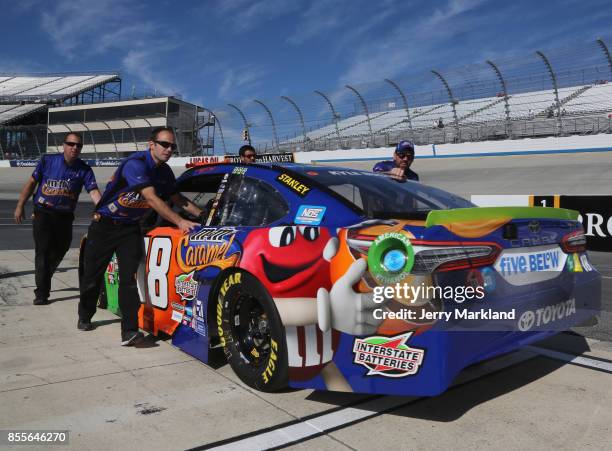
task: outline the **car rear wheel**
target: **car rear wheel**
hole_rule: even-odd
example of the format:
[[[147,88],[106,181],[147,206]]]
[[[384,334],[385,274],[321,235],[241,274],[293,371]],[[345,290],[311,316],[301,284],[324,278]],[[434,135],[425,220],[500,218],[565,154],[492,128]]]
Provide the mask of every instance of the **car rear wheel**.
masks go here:
[[[253,388],[263,391],[273,391],[286,387],[288,376],[287,354],[284,329],[272,298],[254,276],[245,272],[233,272],[225,275],[221,283],[218,296],[216,310],[218,332],[228,361],[234,371],[243,382]]]

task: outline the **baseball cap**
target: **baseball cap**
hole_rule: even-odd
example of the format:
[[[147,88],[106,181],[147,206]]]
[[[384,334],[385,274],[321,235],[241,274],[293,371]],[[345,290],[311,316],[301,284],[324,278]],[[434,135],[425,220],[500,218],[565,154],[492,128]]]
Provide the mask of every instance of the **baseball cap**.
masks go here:
[[[414,145],[411,141],[405,140],[401,140],[397,145],[395,151],[397,153],[409,153],[407,152],[413,153],[415,152]]]

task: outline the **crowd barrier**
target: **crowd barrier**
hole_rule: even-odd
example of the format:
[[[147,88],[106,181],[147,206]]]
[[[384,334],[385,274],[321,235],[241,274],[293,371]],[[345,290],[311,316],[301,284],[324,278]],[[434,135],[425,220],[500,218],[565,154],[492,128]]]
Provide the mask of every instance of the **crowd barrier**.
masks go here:
[[[609,133],[602,133],[597,135],[538,138],[530,138],[514,140],[470,142],[451,144],[439,144],[419,145],[415,146],[415,158],[446,158],[469,157],[524,155],[606,152],[612,152],[612,140]],[[361,161],[390,159],[395,148],[391,147],[385,147],[354,149],[342,149],[326,151],[315,151],[288,153],[260,154],[260,161],[277,162],[293,161],[299,163],[336,162],[341,165],[343,161]],[[237,161],[238,155],[232,155],[220,155],[189,157],[174,157],[169,162],[170,166],[179,167],[200,162],[214,163],[226,160]],[[35,165],[36,160],[0,160],[0,167],[26,167]],[[95,167],[106,166],[116,166],[119,160],[115,159],[105,160],[88,159],[84,157],[89,164]]]

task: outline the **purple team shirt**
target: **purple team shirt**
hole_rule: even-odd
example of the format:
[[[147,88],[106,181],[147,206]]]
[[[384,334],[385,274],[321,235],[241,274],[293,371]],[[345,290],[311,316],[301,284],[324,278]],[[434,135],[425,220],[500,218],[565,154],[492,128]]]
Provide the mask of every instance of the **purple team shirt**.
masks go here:
[[[124,159],[108,184],[96,210],[100,214],[111,219],[129,224],[138,222],[147,211],[151,208],[139,192],[144,188],[150,186],[154,187],[157,195],[164,200],[176,192],[175,186],[176,180],[171,168],[165,163],[157,166],[151,156],[150,150],[136,152]]]
[[[62,153],[44,155],[39,161],[32,175],[38,184],[34,197],[34,203],[35,207],[53,211],[70,213],[74,212],[78,199],[83,187],[89,192],[98,188],[93,171],[90,166],[85,163],[80,159],[76,159],[72,166],[67,164]]]

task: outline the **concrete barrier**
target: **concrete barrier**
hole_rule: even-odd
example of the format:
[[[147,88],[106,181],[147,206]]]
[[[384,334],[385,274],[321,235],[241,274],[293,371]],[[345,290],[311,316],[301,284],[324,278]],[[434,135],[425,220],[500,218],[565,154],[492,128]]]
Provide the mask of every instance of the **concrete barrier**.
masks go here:
[[[415,158],[442,158],[465,157],[553,154],[563,153],[612,152],[612,138],[609,133],[589,136],[580,136],[537,138],[514,140],[471,142],[466,142],[454,144],[437,144],[415,146]],[[381,160],[390,159],[394,150],[394,146],[379,148],[345,149],[277,154],[261,154],[270,157],[268,161],[286,162],[286,155],[292,155],[293,161],[297,163],[306,163],[329,162]],[[182,167],[190,163],[217,163],[225,159],[234,160],[238,157],[234,155],[220,155],[185,157],[174,157],[169,162],[170,166],[177,167]],[[118,159],[101,160],[85,159],[92,166],[118,166]],[[9,167],[22,167],[30,165],[33,160],[10,160]],[[7,167],[6,160],[1,160],[0,167]]]

